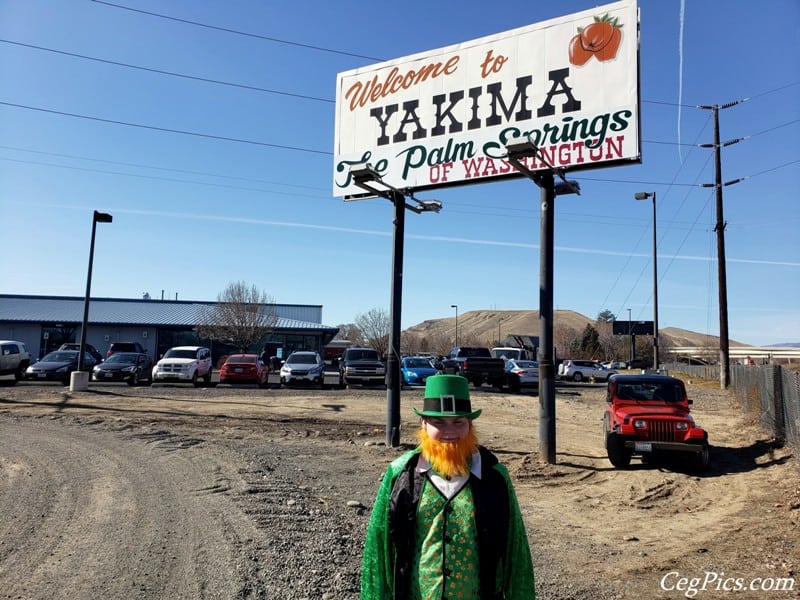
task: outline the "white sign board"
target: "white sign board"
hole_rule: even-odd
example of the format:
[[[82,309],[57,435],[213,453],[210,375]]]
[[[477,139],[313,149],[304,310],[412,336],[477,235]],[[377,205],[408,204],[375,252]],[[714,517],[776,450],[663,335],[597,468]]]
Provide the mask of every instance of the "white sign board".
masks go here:
[[[547,164],[570,171],[640,161],[638,65],[638,11],[635,0],[626,0],[460,44],[341,73],[337,76],[334,164],[334,196],[357,197],[366,193],[352,182],[350,165],[367,162],[391,186],[416,190],[467,184],[520,175],[505,159],[507,141],[520,135],[528,137],[540,149]],[[531,171],[545,168],[538,158],[523,161]]]

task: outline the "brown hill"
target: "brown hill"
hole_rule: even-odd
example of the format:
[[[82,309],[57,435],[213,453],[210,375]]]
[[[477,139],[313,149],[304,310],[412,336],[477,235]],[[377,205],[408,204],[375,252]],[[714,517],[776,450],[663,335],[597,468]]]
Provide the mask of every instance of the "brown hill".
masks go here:
[[[477,310],[458,314],[458,335],[460,345],[477,345],[490,347],[496,345],[510,335],[539,336],[539,310]],[[426,350],[442,354],[455,344],[456,316],[439,319],[431,319],[410,327],[403,331],[403,349],[418,351]],[[568,347],[571,340],[581,335],[588,323],[597,329],[597,321],[574,311],[566,310],[554,310],[553,335],[557,353],[563,354],[562,350]],[[669,327],[660,329],[659,343],[662,348],[674,346],[705,346],[718,347],[720,338],[677,328]],[[606,331],[600,331],[601,339],[605,337],[609,343],[617,342],[624,349],[627,343],[622,336],[610,336],[610,328],[606,327]],[[731,345],[744,346],[740,342],[731,341]],[[646,336],[646,344],[650,344],[650,337]],[[637,346],[645,341],[641,338]],[[619,351],[623,356],[628,353]]]

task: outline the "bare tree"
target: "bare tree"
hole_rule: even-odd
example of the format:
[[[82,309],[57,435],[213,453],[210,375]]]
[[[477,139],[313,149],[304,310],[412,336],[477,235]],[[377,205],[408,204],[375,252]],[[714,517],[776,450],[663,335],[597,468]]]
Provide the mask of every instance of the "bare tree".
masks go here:
[[[401,355],[414,355],[422,351],[422,352],[427,351],[420,346],[427,346],[417,335],[404,332],[401,336]]]
[[[197,328],[198,338],[212,338],[233,345],[246,353],[255,344],[274,329],[277,319],[277,314],[273,299],[254,285],[248,286],[243,280],[228,285],[217,297],[217,304],[206,312]]]
[[[556,354],[561,358],[571,357],[573,342],[575,338],[575,332],[564,324],[554,324],[553,338]]]
[[[364,343],[362,339],[363,337],[361,330],[353,323],[346,324],[339,324],[338,327],[339,331],[334,339],[348,340],[352,342],[356,345],[360,345]]]
[[[597,321],[597,328],[599,335],[599,342],[602,349],[602,356],[606,359],[611,359],[622,360],[627,355],[626,348],[627,338],[621,339],[625,336],[613,335],[613,321],[609,322]]]
[[[452,346],[453,340],[449,332],[434,332],[427,333],[424,338],[420,339],[419,351],[429,352],[438,356],[443,356],[448,354]]]
[[[360,331],[363,337],[363,340],[366,345],[378,351],[381,356],[387,356],[389,348],[390,321],[388,313],[384,309],[373,308],[366,313],[360,314],[355,318],[355,325]]]

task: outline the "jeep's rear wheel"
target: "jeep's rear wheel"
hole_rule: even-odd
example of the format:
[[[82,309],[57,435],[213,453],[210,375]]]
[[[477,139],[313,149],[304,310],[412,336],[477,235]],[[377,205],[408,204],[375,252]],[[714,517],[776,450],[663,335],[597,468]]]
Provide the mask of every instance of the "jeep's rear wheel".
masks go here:
[[[608,458],[612,465],[618,468],[627,468],[630,464],[632,454],[632,450],[625,447],[623,438],[618,434],[610,431],[606,436],[606,446]]]
[[[583,377],[583,375],[582,373],[578,371],[573,374],[572,378],[574,382],[578,382],[582,381]]]
[[[203,379],[206,385],[211,383],[213,369],[209,368],[208,372],[204,375]]]

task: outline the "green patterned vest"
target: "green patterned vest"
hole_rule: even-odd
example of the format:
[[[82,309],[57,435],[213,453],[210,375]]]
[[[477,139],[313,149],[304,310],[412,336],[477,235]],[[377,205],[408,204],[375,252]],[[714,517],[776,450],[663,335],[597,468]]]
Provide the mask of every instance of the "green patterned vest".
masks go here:
[[[417,539],[411,579],[410,600],[479,600],[479,562],[477,536],[473,498],[469,482],[449,501],[426,477],[416,516]]]

